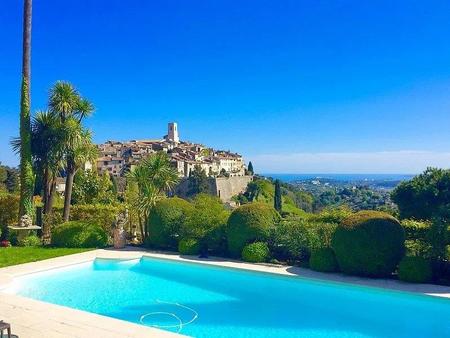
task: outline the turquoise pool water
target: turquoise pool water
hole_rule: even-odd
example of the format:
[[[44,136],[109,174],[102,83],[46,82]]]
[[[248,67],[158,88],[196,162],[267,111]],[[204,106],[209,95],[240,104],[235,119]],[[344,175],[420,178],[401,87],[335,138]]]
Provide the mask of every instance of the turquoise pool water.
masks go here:
[[[419,337],[450,337],[450,300],[399,292],[384,291],[380,289],[353,286],[292,277],[281,276],[149,258],[139,260],[125,261],[97,260],[93,262],[31,275],[21,278],[14,292],[20,295],[145,325],[152,326],[196,337]]]

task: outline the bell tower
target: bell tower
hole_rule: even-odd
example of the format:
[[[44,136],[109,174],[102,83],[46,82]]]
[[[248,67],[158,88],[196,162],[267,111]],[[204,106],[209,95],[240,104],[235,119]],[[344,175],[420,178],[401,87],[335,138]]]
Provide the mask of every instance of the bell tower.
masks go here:
[[[168,123],[168,134],[167,139],[170,141],[177,143],[179,143],[179,140],[178,127],[176,122],[170,122],[172,123]]]

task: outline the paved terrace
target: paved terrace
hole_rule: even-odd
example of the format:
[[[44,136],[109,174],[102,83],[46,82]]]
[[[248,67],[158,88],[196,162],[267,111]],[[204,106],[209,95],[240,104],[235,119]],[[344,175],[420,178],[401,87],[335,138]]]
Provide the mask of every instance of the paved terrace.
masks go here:
[[[169,337],[183,337],[181,335],[120,320],[62,306],[47,303],[3,292],[1,290],[14,283],[14,279],[23,275],[91,261],[96,258],[129,259],[139,258],[145,255],[151,257],[206,264],[270,273],[338,282],[432,295],[450,299],[450,287],[427,284],[410,284],[399,281],[386,279],[370,279],[334,274],[315,272],[311,270],[296,267],[262,264],[251,264],[217,258],[201,259],[173,254],[145,251],[138,249],[129,248],[122,250],[102,249],[30,263],[13,266],[0,269],[0,318],[12,324],[12,333],[22,338],[30,338],[95,337]]]

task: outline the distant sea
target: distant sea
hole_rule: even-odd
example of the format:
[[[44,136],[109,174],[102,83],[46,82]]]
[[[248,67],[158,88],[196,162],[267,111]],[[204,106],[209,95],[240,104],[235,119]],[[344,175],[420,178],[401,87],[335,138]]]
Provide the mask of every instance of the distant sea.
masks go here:
[[[318,174],[314,173],[310,174],[280,174],[266,173],[262,176],[270,177],[280,180],[287,183],[296,181],[300,181],[314,179],[327,179],[346,182],[375,181],[399,181],[408,180],[415,176],[414,175],[406,174]]]

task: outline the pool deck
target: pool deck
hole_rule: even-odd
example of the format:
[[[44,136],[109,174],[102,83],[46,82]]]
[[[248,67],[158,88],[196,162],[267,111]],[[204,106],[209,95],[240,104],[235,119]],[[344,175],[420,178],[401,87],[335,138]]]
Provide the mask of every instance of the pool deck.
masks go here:
[[[262,264],[252,264],[218,258],[199,259],[195,257],[147,251],[134,248],[127,248],[122,250],[104,249],[90,251],[72,255],[59,257],[37,262],[21,264],[0,269],[0,319],[10,323],[12,327],[12,333],[22,338],[85,337],[182,337],[181,335],[158,329],[135,324],[125,321],[31,299],[1,291],[9,286],[14,285],[14,279],[23,275],[91,261],[96,258],[115,259],[135,259],[144,256],[190,262],[256,271],[345,283],[432,295],[450,299],[450,287],[428,284],[410,284],[395,280],[383,279],[372,279],[317,272],[307,269],[297,267]]]

